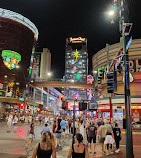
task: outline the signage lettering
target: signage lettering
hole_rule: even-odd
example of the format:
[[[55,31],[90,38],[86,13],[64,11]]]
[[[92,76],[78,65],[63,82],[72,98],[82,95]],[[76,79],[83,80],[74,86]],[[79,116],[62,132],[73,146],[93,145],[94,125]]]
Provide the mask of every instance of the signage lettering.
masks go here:
[[[71,36],[70,41],[70,42],[75,41],[85,41],[87,39],[80,37],[76,38],[72,38]]]
[[[129,70],[131,73],[136,72],[141,72],[141,59],[138,59],[134,60],[130,60],[129,63]],[[98,71],[98,75],[101,68],[102,69],[103,69],[106,74],[107,72],[107,65],[105,66],[99,67],[97,71]]]

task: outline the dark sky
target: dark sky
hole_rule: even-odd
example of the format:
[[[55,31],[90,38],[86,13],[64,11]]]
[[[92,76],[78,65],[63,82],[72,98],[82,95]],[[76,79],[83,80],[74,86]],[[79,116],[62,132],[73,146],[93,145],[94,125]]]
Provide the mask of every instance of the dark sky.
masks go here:
[[[110,20],[106,15],[106,12],[112,3],[112,0],[0,0],[0,7],[2,8],[11,10],[21,14],[26,17],[30,19],[37,27],[39,31],[39,37],[37,49],[38,51],[42,51],[42,47],[46,47],[50,49],[52,56],[52,70],[56,77],[60,78],[63,76],[65,67],[64,68],[65,58],[65,41],[67,37],[74,36],[82,36],[88,38],[88,43],[89,65],[89,73],[92,73],[91,61],[92,55],[96,53],[99,50],[105,47],[106,43],[113,44],[119,41],[120,35],[118,29],[118,25],[117,18],[115,24],[111,25]],[[131,21],[135,24],[133,25],[132,34],[133,38],[141,38],[141,22],[140,18],[141,14],[141,0],[129,0],[130,13]]]

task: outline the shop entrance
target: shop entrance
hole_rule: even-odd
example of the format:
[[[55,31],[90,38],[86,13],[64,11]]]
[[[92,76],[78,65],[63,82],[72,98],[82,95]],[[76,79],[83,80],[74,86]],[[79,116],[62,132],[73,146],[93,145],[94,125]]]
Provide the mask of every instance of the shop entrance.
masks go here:
[[[103,112],[103,120],[106,119],[110,120],[110,112]]]

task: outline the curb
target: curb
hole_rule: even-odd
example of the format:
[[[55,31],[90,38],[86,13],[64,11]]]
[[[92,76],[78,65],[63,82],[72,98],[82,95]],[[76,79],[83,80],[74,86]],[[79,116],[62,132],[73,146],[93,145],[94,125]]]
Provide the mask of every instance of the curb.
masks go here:
[[[141,135],[141,132],[132,132],[133,135]],[[126,132],[122,132],[122,134],[126,134]]]

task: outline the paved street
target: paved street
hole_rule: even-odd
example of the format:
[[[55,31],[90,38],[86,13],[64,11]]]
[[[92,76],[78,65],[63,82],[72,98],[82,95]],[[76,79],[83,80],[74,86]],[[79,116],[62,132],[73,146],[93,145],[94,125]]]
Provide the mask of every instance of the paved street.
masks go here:
[[[24,147],[28,139],[27,140],[27,135],[28,125],[23,125],[18,127],[16,133],[13,132],[9,133],[5,132],[7,131],[7,126],[5,125],[1,126],[0,127],[0,158],[30,158],[32,153],[32,151],[26,151]],[[141,149],[141,132],[138,132],[138,135],[133,134],[134,146],[134,150],[135,158],[140,158],[141,152],[140,147]],[[71,140],[67,138],[66,137],[65,143],[63,149],[57,152],[57,158],[64,158],[66,157],[68,153],[69,147],[71,144]],[[120,146],[121,151],[120,154],[116,154],[108,156],[108,157],[115,158],[124,158],[125,156],[125,152],[126,148],[125,144],[126,144],[125,134],[122,135],[121,148]],[[36,137],[34,140],[34,145],[38,142],[40,141],[40,132],[43,127],[44,126],[35,126],[35,131]],[[96,146],[96,153],[95,157],[100,157],[102,158],[107,157],[101,154],[101,147],[99,143],[97,143]],[[92,158],[94,157],[91,153],[90,157]],[[114,147],[115,149],[115,146]]]

